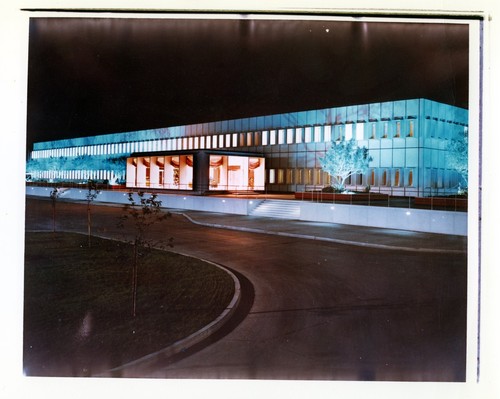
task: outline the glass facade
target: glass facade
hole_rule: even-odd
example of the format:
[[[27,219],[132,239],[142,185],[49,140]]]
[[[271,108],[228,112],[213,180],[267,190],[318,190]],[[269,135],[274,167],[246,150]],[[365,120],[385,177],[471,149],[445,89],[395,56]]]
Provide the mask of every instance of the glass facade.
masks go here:
[[[355,177],[349,182],[353,189],[363,189],[369,186],[371,190],[414,196],[429,194],[435,189],[445,190],[457,186],[459,177],[446,167],[445,147],[448,140],[467,133],[468,110],[424,99],[398,101],[349,106],[248,118],[149,130],[35,143],[30,159],[38,162],[38,167],[28,171],[34,179],[78,181],[93,178],[119,182],[126,179],[127,185],[133,181],[139,186],[189,190],[192,178],[188,169],[173,179],[168,167],[173,162],[188,166],[189,158],[169,159],[167,152],[204,149],[216,149],[257,153],[265,155],[267,169],[263,170],[263,180],[253,180],[254,185],[243,184],[252,181],[251,176],[235,177],[252,169],[235,158],[225,158],[226,169],[211,169],[211,180],[219,187],[257,187],[271,191],[288,192],[301,191],[312,185],[321,187],[329,183],[322,173],[318,159],[323,156],[332,141],[355,139],[359,145],[368,148],[372,161],[366,174]],[[141,157],[133,172],[130,155],[146,152],[154,154],[149,161]],[[106,166],[121,159],[127,159],[119,169]],[[81,157],[90,159],[86,168],[81,166]]]

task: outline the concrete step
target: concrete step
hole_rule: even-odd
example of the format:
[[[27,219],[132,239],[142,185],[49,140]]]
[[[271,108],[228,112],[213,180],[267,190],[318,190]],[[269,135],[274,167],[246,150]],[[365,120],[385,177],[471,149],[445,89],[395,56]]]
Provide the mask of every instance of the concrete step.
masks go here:
[[[249,215],[257,216],[277,218],[290,219],[300,219],[300,204],[294,201],[270,200],[263,200]]]

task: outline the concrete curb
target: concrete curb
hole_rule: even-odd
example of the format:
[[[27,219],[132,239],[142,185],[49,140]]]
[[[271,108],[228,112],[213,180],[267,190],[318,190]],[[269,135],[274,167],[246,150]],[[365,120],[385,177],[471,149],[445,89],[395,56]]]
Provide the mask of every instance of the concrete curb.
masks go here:
[[[305,239],[330,242],[344,245],[361,246],[359,247],[393,250],[412,252],[444,253],[455,254],[462,254],[468,252],[463,250],[444,249],[426,248],[419,248],[381,244],[363,242],[346,240],[302,234],[267,230],[261,229],[238,226],[232,226],[210,223],[196,221],[190,216],[179,211],[178,214],[182,215],[192,223],[200,226],[223,229],[240,231],[263,234],[282,236]]]
[[[127,377],[122,373],[140,367],[145,367],[158,361],[167,359],[177,354],[185,351],[204,340],[219,330],[233,315],[237,309],[241,299],[241,286],[237,277],[229,270],[223,266],[207,260],[201,259],[203,261],[213,265],[223,270],[231,276],[235,285],[235,292],[232,299],[224,311],[213,321],[199,330],[167,347],[117,367],[105,371],[96,377],[110,377],[116,373],[121,373],[122,376]]]
[[[241,299],[241,284],[235,274],[222,265],[216,263],[211,261],[185,254],[176,252],[181,255],[198,259],[219,268],[229,274],[233,280],[235,289],[233,296],[229,304],[219,316],[210,323],[199,330],[167,347],[122,365],[105,371],[94,376],[97,377],[111,377],[113,374],[140,367],[146,366],[160,360],[169,358],[177,354],[185,351],[207,338],[222,328],[229,319],[233,316],[237,309]],[[25,230],[28,232],[48,232],[48,230]],[[69,233],[84,234],[76,232],[60,230],[56,232],[65,232]],[[104,239],[109,239],[111,238],[97,235],[95,236]]]

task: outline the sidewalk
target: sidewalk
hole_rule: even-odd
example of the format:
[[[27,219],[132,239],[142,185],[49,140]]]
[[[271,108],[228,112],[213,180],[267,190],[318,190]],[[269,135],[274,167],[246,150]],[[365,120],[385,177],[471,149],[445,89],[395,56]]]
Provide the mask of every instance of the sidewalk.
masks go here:
[[[258,217],[196,211],[175,209],[170,212],[182,214],[193,223],[209,227],[228,229],[251,232],[325,241],[349,245],[384,249],[425,252],[454,253],[467,253],[467,237],[406,231],[400,230],[326,223],[312,222],[274,218]]]

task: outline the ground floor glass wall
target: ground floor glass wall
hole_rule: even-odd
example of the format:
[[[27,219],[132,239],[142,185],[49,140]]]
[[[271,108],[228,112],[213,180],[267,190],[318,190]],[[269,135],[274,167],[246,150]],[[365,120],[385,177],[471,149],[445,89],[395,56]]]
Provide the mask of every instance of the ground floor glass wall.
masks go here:
[[[209,172],[209,186],[210,190],[236,191],[247,190],[265,190],[265,162],[263,158],[240,156],[210,155]]]
[[[162,156],[132,157],[127,159],[127,187],[152,188],[174,189],[181,190],[193,190],[193,159],[192,155],[177,155],[175,156]]]

